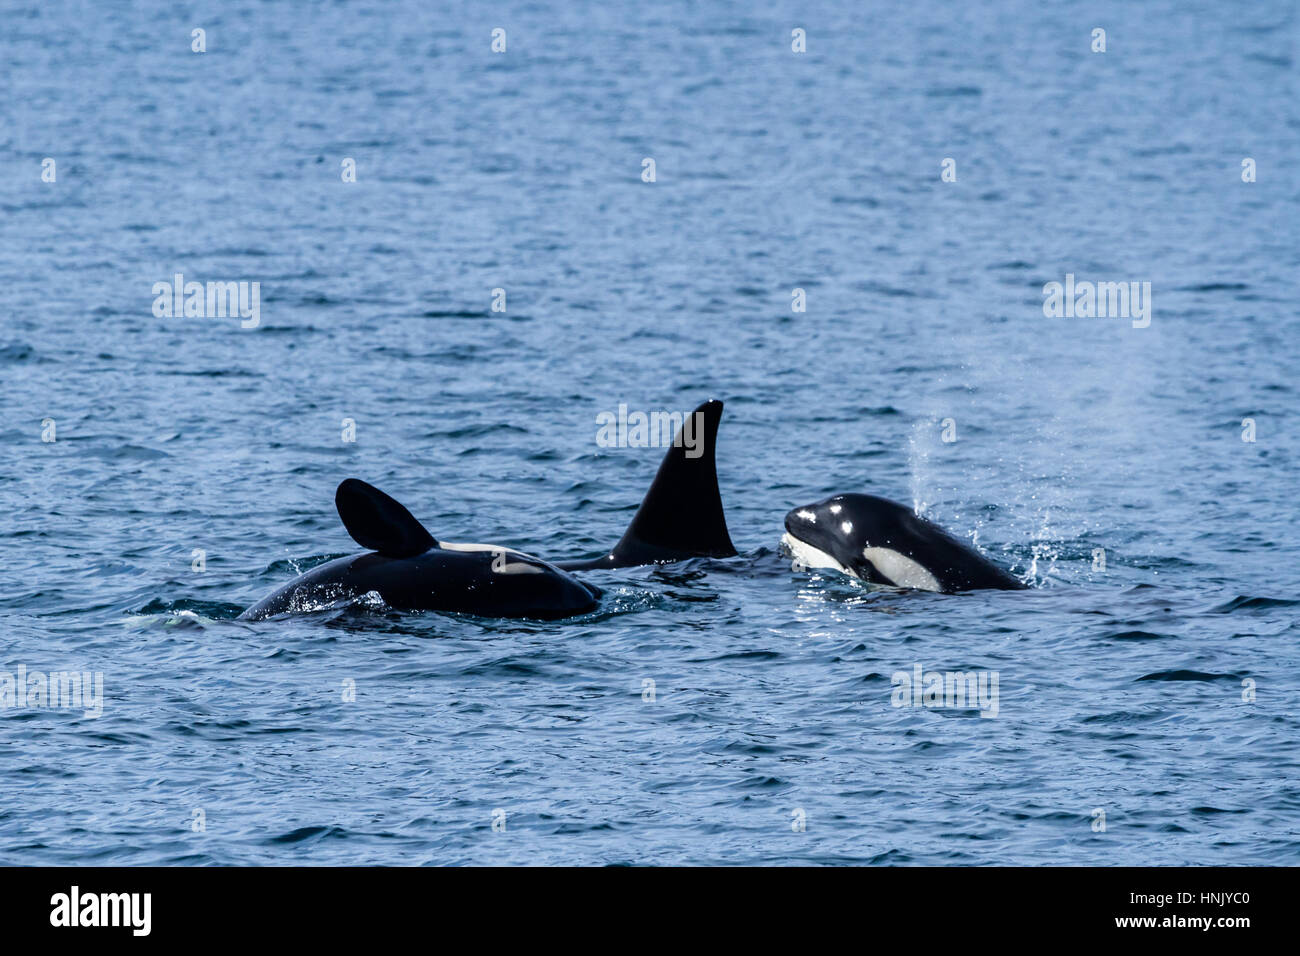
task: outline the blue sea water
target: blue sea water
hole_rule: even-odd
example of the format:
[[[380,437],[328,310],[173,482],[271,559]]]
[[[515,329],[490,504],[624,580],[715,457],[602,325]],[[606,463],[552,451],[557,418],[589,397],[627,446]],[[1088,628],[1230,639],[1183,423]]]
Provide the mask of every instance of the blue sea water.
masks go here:
[[[1298,486],[1300,25],[1292,5],[1195,2],[934,4],[786,3],[6,3],[0,4],[0,540],[0,670],[102,672],[103,714],[22,704],[0,708],[0,864],[1294,864],[1300,861]],[[550,558],[597,554],[617,540],[656,470],[660,449],[598,447],[596,415],[617,408],[684,411],[713,396],[727,401],[718,450],[719,482],[739,557],[589,575],[607,593],[597,613],[564,622],[501,621],[353,606],[249,625],[238,613],[319,559],[354,551],[331,504],[341,478],[364,477],[404,502],[440,538],[504,543]],[[1032,591],[952,596],[874,590],[829,573],[794,572],[776,550],[786,509],[840,491],[870,491],[911,504],[1034,584]],[[153,285],[180,272],[189,280],[260,282],[261,320],[155,316]],[[1043,315],[1044,283],[1078,280],[1150,282],[1152,322]],[[923,670],[996,672],[998,710],[894,706],[893,674]]]

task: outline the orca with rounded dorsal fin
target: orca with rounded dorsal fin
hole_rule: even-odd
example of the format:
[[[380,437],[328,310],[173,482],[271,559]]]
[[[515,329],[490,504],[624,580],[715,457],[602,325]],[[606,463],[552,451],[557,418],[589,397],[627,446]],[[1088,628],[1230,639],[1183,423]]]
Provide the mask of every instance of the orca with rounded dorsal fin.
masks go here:
[[[243,612],[239,620],[259,620],[282,614],[319,609],[376,592],[393,609],[451,611],[491,617],[556,619],[589,612],[596,607],[600,592],[546,561],[504,546],[468,545],[438,541],[399,502],[365,482],[351,477],[339,484],[335,499],[340,518],[353,539],[369,551],[335,559],[311,569]]]
[[[726,526],[717,485],[714,448],[723,403],[711,400],[692,412],[698,444],[688,444],[680,430],[628,529],[612,551],[599,559],[552,563],[502,545],[439,542],[400,502],[358,478],[345,479],[338,487],[334,502],[346,531],[367,552],[334,559],[309,570],[243,612],[238,619],[253,621],[293,612],[320,609],[376,592],[389,607],[401,610],[431,610],[461,612],[487,617],[558,619],[594,611],[602,591],[570,575],[571,570],[626,567],[679,560],[697,556],[724,557],[735,555]],[[694,458],[685,453],[700,448]]]

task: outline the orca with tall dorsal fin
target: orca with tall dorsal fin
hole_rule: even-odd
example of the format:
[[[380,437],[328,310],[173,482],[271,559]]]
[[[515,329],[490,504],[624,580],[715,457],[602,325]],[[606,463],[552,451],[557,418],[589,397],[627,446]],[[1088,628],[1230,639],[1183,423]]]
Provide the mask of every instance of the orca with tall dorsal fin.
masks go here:
[[[737,554],[730,538],[721,501],[716,471],[715,448],[723,407],[721,400],[711,400],[699,406],[683,423],[663,459],[654,480],[621,539],[610,552],[598,558],[560,561],[557,566],[567,570],[587,570],[628,567],[677,561],[693,557],[731,557]],[[691,427],[695,441],[687,440],[686,428]]]
[[[723,403],[711,400],[695,410],[693,427],[699,443],[687,443],[681,429],[624,536],[609,554],[599,559],[551,563],[505,546],[440,542],[399,502],[366,482],[350,477],[339,485],[334,499],[341,521],[353,540],[368,551],[328,561],[299,576],[239,615],[239,620],[254,621],[278,615],[323,608],[375,592],[393,609],[453,611],[488,617],[557,619],[591,612],[596,606],[602,591],[575,578],[570,570],[625,567],[673,561],[696,556],[724,557],[736,554],[728,534],[717,485],[714,448]],[[701,448],[694,458],[685,454]]]

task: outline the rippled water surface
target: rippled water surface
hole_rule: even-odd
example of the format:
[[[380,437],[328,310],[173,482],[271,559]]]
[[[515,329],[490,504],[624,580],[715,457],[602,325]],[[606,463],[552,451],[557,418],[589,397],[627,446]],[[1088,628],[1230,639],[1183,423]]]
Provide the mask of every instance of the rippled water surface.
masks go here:
[[[261,4],[197,6],[5,3],[0,11],[0,443],[0,670],[103,672],[103,715],[28,705],[0,708],[0,863],[502,863],[1295,864],[1300,858],[1297,502],[1300,260],[1298,22],[1288,5],[1130,4]],[[401,499],[439,538],[501,542],[551,558],[595,554],[617,540],[659,463],[659,449],[597,447],[595,416],[613,408],[685,410],[712,396],[727,401],[717,465],[737,558],[588,575],[607,592],[598,612],[569,622],[507,622],[356,606],[248,625],[237,614],[317,560],[354,550],[331,504],[339,480],[358,475]],[[910,503],[1036,585],[1031,591],[948,596],[871,590],[835,575],[794,572],[776,550],[785,510],[837,491],[867,491]],[[181,271],[187,279],[261,282],[260,327],[225,318],[154,317],[152,285]],[[1044,317],[1042,287],[1065,277],[1152,283],[1152,320]],[[998,709],[893,707],[893,674],[924,670],[997,672]],[[791,29],[807,30],[807,53],[791,52]],[[1107,30],[1107,52],[1090,52],[1093,28]]]

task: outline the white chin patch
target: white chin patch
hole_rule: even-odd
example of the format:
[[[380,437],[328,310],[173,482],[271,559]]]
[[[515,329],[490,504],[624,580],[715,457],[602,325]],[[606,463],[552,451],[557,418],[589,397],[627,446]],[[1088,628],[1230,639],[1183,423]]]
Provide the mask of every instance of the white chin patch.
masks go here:
[[[787,532],[783,534],[780,543],[782,549],[792,560],[792,570],[830,569],[851,575],[852,573],[832,557],[824,552],[804,542]]]
[[[878,573],[890,581],[896,587],[917,589],[936,592],[942,592],[941,585],[930,571],[909,557],[891,549],[866,547],[863,551],[863,557],[873,565]]]

